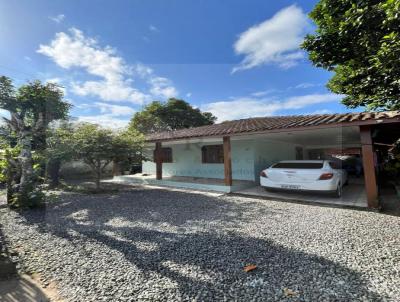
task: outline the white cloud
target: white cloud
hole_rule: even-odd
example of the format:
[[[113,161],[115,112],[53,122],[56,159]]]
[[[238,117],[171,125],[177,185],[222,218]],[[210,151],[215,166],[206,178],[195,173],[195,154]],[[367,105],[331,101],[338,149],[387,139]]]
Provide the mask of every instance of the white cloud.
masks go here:
[[[218,119],[220,121],[262,116],[268,116],[273,115],[283,110],[292,110],[301,109],[308,106],[324,103],[337,102],[342,98],[342,96],[328,93],[324,94],[314,94],[290,97],[278,102],[276,99],[270,99],[249,97],[241,98],[231,101],[222,101],[205,104],[202,106],[202,110],[212,112]]]
[[[130,72],[135,74],[144,79],[151,76],[153,74],[153,70],[149,67],[140,63],[139,63],[130,68]]]
[[[127,119],[123,120],[123,119],[113,117],[109,115],[105,114],[106,115],[86,116],[82,116],[78,117],[77,121],[79,122],[83,122],[97,124],[103,127],[108,128],[116,129],[125,128],[129,124],[129,120]]]
[[[107,114],[107,115],[115,117],[120,116],[132,116],[136,111],[132,108],[128,106],[124,106],[111,104],[101,102],[97,102],[93,104],[99,109],[102,114]]]
[[[313,87],[320,86],[320,84],[316,84],[305,82],[306,83],[301,83],[295,86],[294,87],[294,88],[299,89],[304,89]]]
[[[105,101],[130,101],[134,103],[140,104],[146,101],[149,97],[149,96],[123,82],[117,81],[109,81],[105,80],[103,81],[87,81],[81,84],[74,82],[71,83],[72,91],[76,94],[82,96],[96,96]]]
[[[193,93],[189,92],[187,94],[186,92],[186,97],[189,98],[193,95],[191,94]]]
[[[250,28],[241,34],[233,46],[236,54],[245,56],[241,63],[237,66],[233,68],[232,72],[243,70],[266,64],[276,64],[282,68],[289,68],[297,64],[298,61],[304,57],[304,52],[298,48],[303,39],[305,34],[310,27],[310,24],[305,13],[297,5],[292,5],[279,11],[271,18]]]
[[[159,77],[154,77],[149,80],[149,82],[151,86],[150,91],[152,95],[167,98],[176,97],[178,93],[176,89],[172,86],[170,82],[167,78]]]
[[[268,105],[263,101],[253,98],[241,98],[231,101],[222,101],[206,104],[202,106],[202,110],[205,111],[210,112],[217,117],[219,122],[227,120],[231,120],[259,116],[264,116],[271,115],[278,109],[273,106]]]
[[[268,90],[253,92],[251,95],[255,97],[260,97],[273,93],[278,91],[274,89],[270,89]]]
[[[65,18],[65,15],[64,14],[60,14],[56,16],[50,16],[49,19],[57,23],[61,23]]]
[[[27,56],[24,56],[24,59],[27,61],[32,61],[31,57]]]
[[[110,128],[123,128],[127,126],[129,122],[129,119],[136,111],[132,108],[128,106],[124,106],[111,104],[100,102],[96,102],[92,104],[81,104],[76,107],[84,110],[89,109],[97,108],[101,113],[97,115],[81,116],[78,117],[78,122],[84,122],[97,124],[103,127]]]
[[[118,56],[115,49],[109,46],[100,47],[97,40],[83,35],[82,31],[72,27],[68,33],[61,32],[56,34],[55,38],[51,41],[49,45],[40,45],[37,52],[50,57],[56,64],[65,69],[78,68],[83,68],[88,74],[102,78],[99,80],[94,80],[83,82],[72,82],[71,85],[72,90],[75,94],[83,96],[95,96],[105,101],[128,101],[138,104],[151,100],[151,93],[155,96],[163,96],[177,93],[176,89],[168,79],[159,77],[155,75],[152,69],[141,64],[133,65],[126,64],[122,57]],[[137,76],[145,80],[149,86],[150,92],[146,93],[132,86],[133,79],[129,76]]]
[[[56,77],[54,78],[50,78],[45,80],[45,82],[50,83],[56,84],[60,84],[62,81],[60,78]]]
[[[159,32],[159,30],[156,26],[152,25],[150,25],[149,28],[150,31],[155,32]]]

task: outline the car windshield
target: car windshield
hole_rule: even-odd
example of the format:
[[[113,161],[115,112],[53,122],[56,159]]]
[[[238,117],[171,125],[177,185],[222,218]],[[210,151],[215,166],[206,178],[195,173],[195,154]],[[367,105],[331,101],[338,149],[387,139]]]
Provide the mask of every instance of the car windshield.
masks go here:
[[[271,167],[271,168],[275,168],[294,169],[320,169],[323,167],[323,163],[321,162],[279,162]]]

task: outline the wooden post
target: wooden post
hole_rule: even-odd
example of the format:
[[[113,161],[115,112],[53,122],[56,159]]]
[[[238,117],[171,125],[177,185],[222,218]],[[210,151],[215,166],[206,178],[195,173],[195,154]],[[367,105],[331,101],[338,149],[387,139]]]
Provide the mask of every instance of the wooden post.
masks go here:
[[[162,146],[161,142],[156,142],[155,156],[156,166],[156,178],[157,180],[161,180],[162,178]]]
[[[378,196],[378,192],[376,176],[374,160],[374,154],[371,134],[371,130],[370,126],[360,126],[360,134],[361,142],[363,167],[364,171],[365,185],[367,196],[368,208],[379,208]]]
[[[232,186],[232,173],[231,154],[231,148],[230,137],[223,137],[223,142],[224,162],[224,181],[226,186]]]

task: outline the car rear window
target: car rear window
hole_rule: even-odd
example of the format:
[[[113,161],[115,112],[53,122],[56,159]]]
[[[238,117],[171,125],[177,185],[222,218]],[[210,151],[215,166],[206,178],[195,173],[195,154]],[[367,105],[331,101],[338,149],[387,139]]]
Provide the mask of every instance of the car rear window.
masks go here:
[[[293,169],[320,169],[323,167],[323,163],[305,162],[281,162],[272,166],[272,168],[276,168]]]

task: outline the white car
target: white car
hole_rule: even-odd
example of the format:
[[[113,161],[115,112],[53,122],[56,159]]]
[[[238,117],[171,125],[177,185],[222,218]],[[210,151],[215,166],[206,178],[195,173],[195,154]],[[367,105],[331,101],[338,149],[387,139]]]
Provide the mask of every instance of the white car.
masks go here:
[[[267,189],[280,189],[293,190],[310,191],[331,192],[337,197],[341,197],[343,186],[346,185],[348,180],[346,171],[340,168],[340,164],[334,161],[324,160],[293,160],[291,161],[282,161],[275,164],[264,170],[260,174],[260,184]]]

